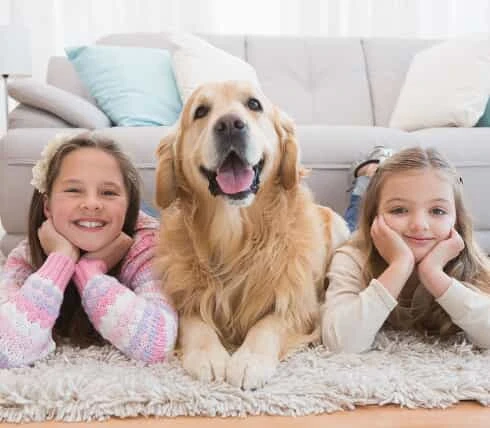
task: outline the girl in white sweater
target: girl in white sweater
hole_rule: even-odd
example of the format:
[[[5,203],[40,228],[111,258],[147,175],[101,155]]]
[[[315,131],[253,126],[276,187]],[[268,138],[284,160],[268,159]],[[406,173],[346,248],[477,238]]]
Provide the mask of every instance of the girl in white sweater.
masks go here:
[[[358,228],[350,241],[335,253],[328,276],[329,283],[322,311],[322,332],[324,343],[333,351],[360,352],[370,349],[377,333],[385,323],[397,329],[412,329],[443,336],[463,330],[475,345],[490,349],[490,263],[474,240],[471,220],[463,202],[461,180],[454,168],[436,150],[417,147],[403,150],[382,162],[371,179],[363,199]]]

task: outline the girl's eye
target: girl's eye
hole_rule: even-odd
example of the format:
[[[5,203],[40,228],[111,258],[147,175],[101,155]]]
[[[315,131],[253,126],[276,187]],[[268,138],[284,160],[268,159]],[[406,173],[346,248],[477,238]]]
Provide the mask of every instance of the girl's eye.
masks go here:
[[[447,214],[446,213],[446,211],[444,209],[438,208],[433,208],[431,211],[432,214],[438,216]]]
[[[389,211],[391,215],[392,214],[398,215],[406,213],[408,211],[405,208],[401,207],[397,207],[392,209]]]
[[[103,195],[106,196],[116,196],[118,195],[117,192],[110,190],[105,190],[107,191],[103,191]]]
[[[79,189],[75,188],[69,188],[65,190],[65,192],[70,193],[78,193],[79,191]]]

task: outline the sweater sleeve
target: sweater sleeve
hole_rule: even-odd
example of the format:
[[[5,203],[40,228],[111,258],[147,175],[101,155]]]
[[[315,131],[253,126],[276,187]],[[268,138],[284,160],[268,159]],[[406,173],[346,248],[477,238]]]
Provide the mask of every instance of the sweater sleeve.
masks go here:
[[[69,257],[55,253],[50,254],[43,265],[38,271],[34,271],[26,256],[27,252],[25,244],[21,244],[11,252],[0,275],[0,368],[7,368],[23,366],[45,357],[55,349],[55,344],[52,338],[52,330],[59,313],[65,289],[74,271],[74,262]]]
[[[374,278],[366,288],[362,288],[362,271],[360,257],[354,249],[349,246],[346,246],[336,252],[332,260],[328,274],[329,284],[326,292],[325,301],[322,307],[322,336],[325,345],[333,351],[338,352],[361,352],[367,350],[371,347],[376,335],[397,303],[396,299],[388,292],[384,286]]]
[[[451,318],[453,322],[461,328],[466,334],[471,342],[482,348],[490,349],[490,297],[489,295],[479,291],[474,287],[468,284],[467,286],[453,279],[451,285],[445,293],[436,300]]]
[[[151,363],[163,361],[168,353],[174,348],[177,335],[177,314],[162,290],[160,281],[153,277],[152,266],[155,243],[155,231],[143,230],[136,235],[134,242],[123,262],[121,269],[120,280],[105,273],[105,264],[101,261],[81,259],[75,269],[74,280],[82,298],[83,307],[97,331],[123,353],[131,358]]]

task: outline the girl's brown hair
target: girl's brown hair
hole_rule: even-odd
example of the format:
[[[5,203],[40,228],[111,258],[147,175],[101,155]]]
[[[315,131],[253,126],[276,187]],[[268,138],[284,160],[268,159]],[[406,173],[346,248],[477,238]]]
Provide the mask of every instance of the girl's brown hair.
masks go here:
[[[47,257],[43,250],[38,237],[38,229],[46,219],[44,212],[44,199],[50,197],[54,183],[60,171],[63,160],[68,154],[83,148],[93,148],[101,150],[114,157],[119,165],[128,197],[128,206],[123,227],[123,232],[130,236],[134,235],[136,223],[138,217],[140,202],[140,179],[136,168],[128,157],[113,140],[87,132],[66,139],[59,147],[49,163],[46,174],[46,192],[42,193],[35,189],[32,196],[29,210],[28,225],[28,241],[32,266],[36,270],[40,268]],[[101,338],[96,333],[81,305],[80,297],[73,283],[70,282],[65,292],[59,316],[54,327],[55,336],[68,337],[77,345],[84,346],[94,342],[100,342]],[[118,266],[109,273],[116,276]]]
[[[462,181],[454,167],[436,150],[432,148],[426,149],[419,147],[415,147],[402,150],[386,160],[379,167],[371,179],[363,199],[360,212],[358,232],[354,235],[352,243],[367,255],[363,271],[363,283],[365,287],[374,278],[378,278],[388,265],[378,252],[371,239],[371,226],[377,214],[381,191],[386,180],[394,174],[410,172],[427,169],[432,169],[444,175],[452,185],[455,200],[456,216],[455,228],[465,242],[465,247],[458,256],[445,266],[444,271],[450,276],[478,287],[483,292],[490,293],[490,265],[487,257],[474,240],[472,220],[465,206],[462,193]],[[398,305],[392,313],[388,321],[397,328],[415,328],[421,331],[445,335],[450,334],[458,330],[444,310],[438,305],[431,296],[423,304],[408,308]]]

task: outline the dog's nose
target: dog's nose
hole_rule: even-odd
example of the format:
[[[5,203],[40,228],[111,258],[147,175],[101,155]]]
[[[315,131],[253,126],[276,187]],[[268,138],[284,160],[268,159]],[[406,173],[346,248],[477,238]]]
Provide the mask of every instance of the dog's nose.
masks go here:
[[[214,127],[214,131],[216,135],[221,136],[225,136],[227,135],[232,136],[241,134],[245,132],[247,128],[246,123],[236,114],[231,113],[223,116],[215,123]]]

